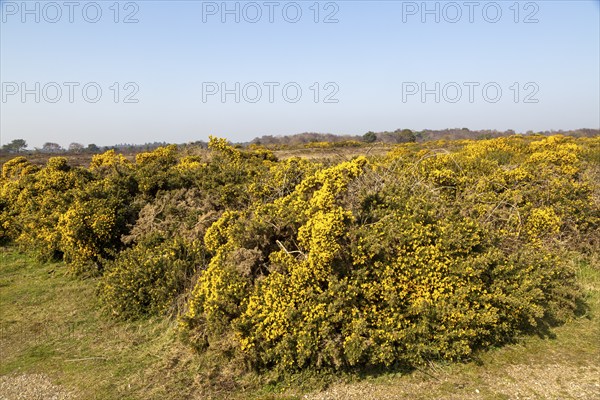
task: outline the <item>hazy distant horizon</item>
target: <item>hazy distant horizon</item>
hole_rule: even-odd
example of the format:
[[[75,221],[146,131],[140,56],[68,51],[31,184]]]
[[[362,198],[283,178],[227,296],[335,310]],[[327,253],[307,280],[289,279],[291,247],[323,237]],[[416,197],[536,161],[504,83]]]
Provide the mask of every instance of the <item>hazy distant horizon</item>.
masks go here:
[[[151,142],[138,142],[140,143],[126,142],[110,143],[106,144],[102,143],[94,143],[78,142],[62,143],[49,139],[43,143],[55,143],[60,145],[63,150],[67,150],[70,144],[80,144],[86,147],[89,145],[95,145],[101,148],[107,148],[125,146],[138,146],[142,147],[146,145],[153,145],[159,143],[183,145],[199,142],[209,143],[209,137],[196,139],[183,142],[173,142],[166,140],[159,140]],[[277,138],[291,137],[304,134],[333,135],[341,137],[361,137],[364,133],[355,135],[342,133],[338,134],[334,134],[329,132],[299,132],[290,134],[272,134],[258,136],[245,141],[236,141],[226,136],[218,136],[226,139],[235,144],[248,144],[265,136],[270,136]],[[586,130],[595,130],[600,131],[600,128],[578,128],[576,129],[537,131],[519,132],[513,130],[515,135],[526,135],[531,133],[536,134],[540,133],[545,134],[552,132],[558,134],[564,133],[567,134],[574,132]],[[448,130],[450,131],[465,128],[469,129],[469,133],[477,134],[483,132],[494,132],[503,133],[509,130],[483,129],[475,130],[464,127],[460,128],[457,127],[453,128],[447,128],[436,130],[426,128],[412,131],[415,133],[427,131],[441,132]],[[27,143],[27,147],[24,151],[31,151],[42,150],[43,144],[37,146],[33,146],[28,142],[26,138],[17,138],[24,139]],[[381,132],[392,132],[397,129],[389,129]]]

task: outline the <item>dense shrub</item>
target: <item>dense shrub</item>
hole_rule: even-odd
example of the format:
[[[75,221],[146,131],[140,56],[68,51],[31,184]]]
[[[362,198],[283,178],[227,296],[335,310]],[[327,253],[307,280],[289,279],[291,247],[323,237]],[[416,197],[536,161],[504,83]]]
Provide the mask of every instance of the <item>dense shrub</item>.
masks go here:
[[[202,246],[196,242],[188,242],[182,239],[172,239],[154,246],[140,245],[122,251],[115,260],[107,263],[104,273],[99,285],[99,292],[100,298],[113,315],[126,319],[137,318],[148,315],[177,314],[177,299],[184,291],[189,281],[196,271],[202,269],[204,264],[204,252]]]
[[[19,218],[20,212],[19,205],[23,203],[20,198],[26,185],[25,182],[31,179],[27,176],[37,173],[39,169],[28,161],[23,157],[17,157],[3,164],[2,169],[0,192],[0,243],[3,244],[14,240],[18,237],[21,230]]]
[[[296,158],[278,160],[271,152],[254,145],[250,151],[234,147],[225,140],[211,137],[207,151],[181,153],[175,145],[138,155],[134,163],[111,151],[94,157],[88,169],[70,167],[64,158],[52,158],[40,169],[19,156],[3,165],[0,192],[0,241],[12,241],[38,251],[43,258],[64,258],[75,272],[99,272],[99,294],[106,308],[119,318],[138,318],[150,315],[178,315],[182,332],[197,349],[227,353],[258,369],[348,368],[412,366],[439,359],[459,360],[471,357],[475,351],[506,343],[525,333],[545,334],[554,325],[572,318],[581,296],[567,258],[568,251],[598,252],[600,219],[600,138],[516,136],[477,141],[463,140],[399,144],[385,157],[360,157],[342,162],[318,162]]]
[[[156,195],[159,190],[166,190],[175,188],[180,186],[179,176],[173,168],[177,163],[177,146],[173,145],[165,147],[160,147],[151,152],[145,153],[141,153],[136,156],[136,164],[135,173],[140,192],[150,198]]]
[[[209,268],[200,276],[182,324],[202,346],[217,346],[223,335],[233,331],[239,338],[239,349],[251,364],[258,367],[303,368],[310,366],[327,367],[414,365],[434,359],[460,359],[470,356],[474,350],[507,341],[519,334],[547,328],[545,321],[563,321],[576,307],[577,290],[573,273],[555,257],[529,243],[527,235],[519,244],[505,242],[502,232],[489,221],[481,221],[465,215],[457,201],[456,187],[473,183],[464,170],[454,178],[456,163],[445,156],[436,158],[415,177],[402,171],[393,175],[374,194],[372,186],[351,190],[348,186],[364,184],[364,175],[381,175],[369,170],[364,158],[319,171],[299,184],[293,193],[268,205],[259,205],[247,212],[227,213],[208,230],[205,239],[207,247],[215,252]],[[541,230],[546,235],[557,234],[557,219],[542,217]],[[243,264],[251,260],[249,268],[240,269],[239,251],[246,255]],[[422,178],[431,179],[430,185],[423,184]],[[266,238],[262,244],[252,238]],[[451,197],[444,190],[452,188]],[[358,199],[348,199],[349,192]]]
[[[184,290],[192,274],[204,269],[204,250],[200,245],[207,229],[214,223],[225,210],[245,208],[251,198],[267,195],[256,190],[254,178],[276,171],[274,158],[270,152],[260,150],[243,153],[222,139],[211,138],[208,157],[188,156],[178,159],[174,156],[175,147],[155,150],[152,154],[138,156],[137,176],[143,186],[139,197],[144,203],[131,230],[122,236],[123,243],[134,247],[120,253],[103,277],[100,291],[105,302],[115,313],[125,318],[164,313],[163,308],[184,294]],[[146,178],[151,181],[149,171],[156,173],[159,167],[163,170],[158,179],[162,183],[150,190],[144,189]],[[178,246],[173,257],[159,258],[160,253],[168,252],[174,242]],[[186,261],[182,265],[181,254],[188,254]],[[137,294],[127,297],[132,290]]]
[[[16,216],[14,220],[16,237],[16,242],[23,248],[35,251],[39,259],[43,260],[60,259],[64,251],[62,244],[63,237],[57,227],[61,216],[65,214],[73,202],[77,192],[81,190],[90,180],[90,173],[84,169],[70,167],[66,159],[62,157],[53,157],[48,160],[46,167],[39,170],[30,167],[24,170],[19,180],[15,181],[11,180],[3,184],[3,195],[8,195],[5,201],[9,203],[12,213]]]
[[[77,273],[96,273],[102,271],[102,260],[111,258],[124,247],[120,238],[129,231],[138,211],[138,207],[133,200],[137,192],[137,183],[133,176],[133,165],[121,155],[115,154],[112,150],[103,154],[94,156],[90,165],[91,179],[81,190],[77,190],[74,194],[74,198],[66,212],[60,216],[56,229],[61,235],[61,249],[64,254],[64,259],[71,266],[71,270]]]

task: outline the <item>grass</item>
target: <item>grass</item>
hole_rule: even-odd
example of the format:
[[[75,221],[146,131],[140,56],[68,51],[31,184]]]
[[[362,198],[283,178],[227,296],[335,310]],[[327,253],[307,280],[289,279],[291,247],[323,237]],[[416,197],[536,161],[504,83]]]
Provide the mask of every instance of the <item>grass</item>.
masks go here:
[[[517,398],[600,398],[600,266],[597,258],[574,259],[580,282],[585,292],[589,310],[586,314],[554,330],[555,338],[524,337],[516,344],[484,352],[468,364],[432,364],[429,368],[408,373],[396,372],[366,375],[326,375],[315,372],[293,375],[281,380],[253,374],[238,375],[225,364],[219,368],[221,360],[211,360],[210,355],[196,356],[178,340],[173,320],[155,319],[127,323],[113,320],[103,313],[96,300],[94,279],[80,280],[67,275],[63,263],[40,264],[27,254],[21,254],[11,248],[1,248],[0,260],[0,375],[43,373],[49,376],[53,382],[73,392],[78,399],[183,399],[187,398],[282,399],[344,399],[408,398],[415,399],[446,398],[500,399]]]
[[[19,254],[11,249],[3,249],[0,261],[0,296],[1,328],[0,352],[2,360],[0,374],[23,373],[45,373],[52,377],[54,381],[71,389],[77,394],[77,398],[90,399],[128,399],[141,398],[140,394],[155,392],[155,398],[182,398],[189,383],[193,381],[192,369],[180,369],[166,381],[149,388],[147,377],[162,370],[171,362],[168,356],[179,356],[176,352],[181,349],[168,321],[154,320],[126,323],[111,320],[104,315],[96,302],[95,293],[95,282],[91,280],[78,280],[65,274],[64,264],[40,264],[27,255]]]

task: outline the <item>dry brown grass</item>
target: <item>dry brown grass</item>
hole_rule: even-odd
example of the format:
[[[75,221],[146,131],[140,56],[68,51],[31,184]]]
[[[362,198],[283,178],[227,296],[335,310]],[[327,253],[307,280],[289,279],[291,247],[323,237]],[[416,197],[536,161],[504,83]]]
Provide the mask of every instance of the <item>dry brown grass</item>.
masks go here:
[[[274,153],[279,159],[284,159],[296,157],[311,159],[330,159],[340,161],[346,161],[352,159],[353,157],[362,155],[369,156],[381,156],[387,154],[394,146],[379,143],[370,146],[358,147],[319,148],[302,148],[279,150],[275,150]]]

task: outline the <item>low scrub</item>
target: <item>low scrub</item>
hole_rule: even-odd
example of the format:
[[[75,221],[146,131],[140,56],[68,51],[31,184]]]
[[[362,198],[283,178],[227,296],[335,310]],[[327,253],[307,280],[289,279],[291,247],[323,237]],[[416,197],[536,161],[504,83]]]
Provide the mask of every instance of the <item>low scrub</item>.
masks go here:
[[[175,145],[138,155],[134,163],[110,152],[95,157],[89,168],[71,168],[63,158],[50,159],[47,166],[37,169],[20,156],[3,166],[0,196],[0,239],[36,249],[43,259],[64,258],[74,273],[100,275],[99,298],[116,318],[131,319],[155,315],[176,316],[185,340],[199,350],[222,354],[254,369],[299,370],[314,368],[343,369],[421,365],[433,360],[465,360],[479,350],[509,342],[526,333],[543,335],[581,310],[583,299],[566,252],[598,252],[600,138],[516,136],[477,141],[465,140],[400,144],[384,157],[359,157],[341,162],[317,162],[299,159],[277,160],[272,153],[255,145],[250,152],[233,147],[223,139],[211,138],[208,152],[183,155]]]

